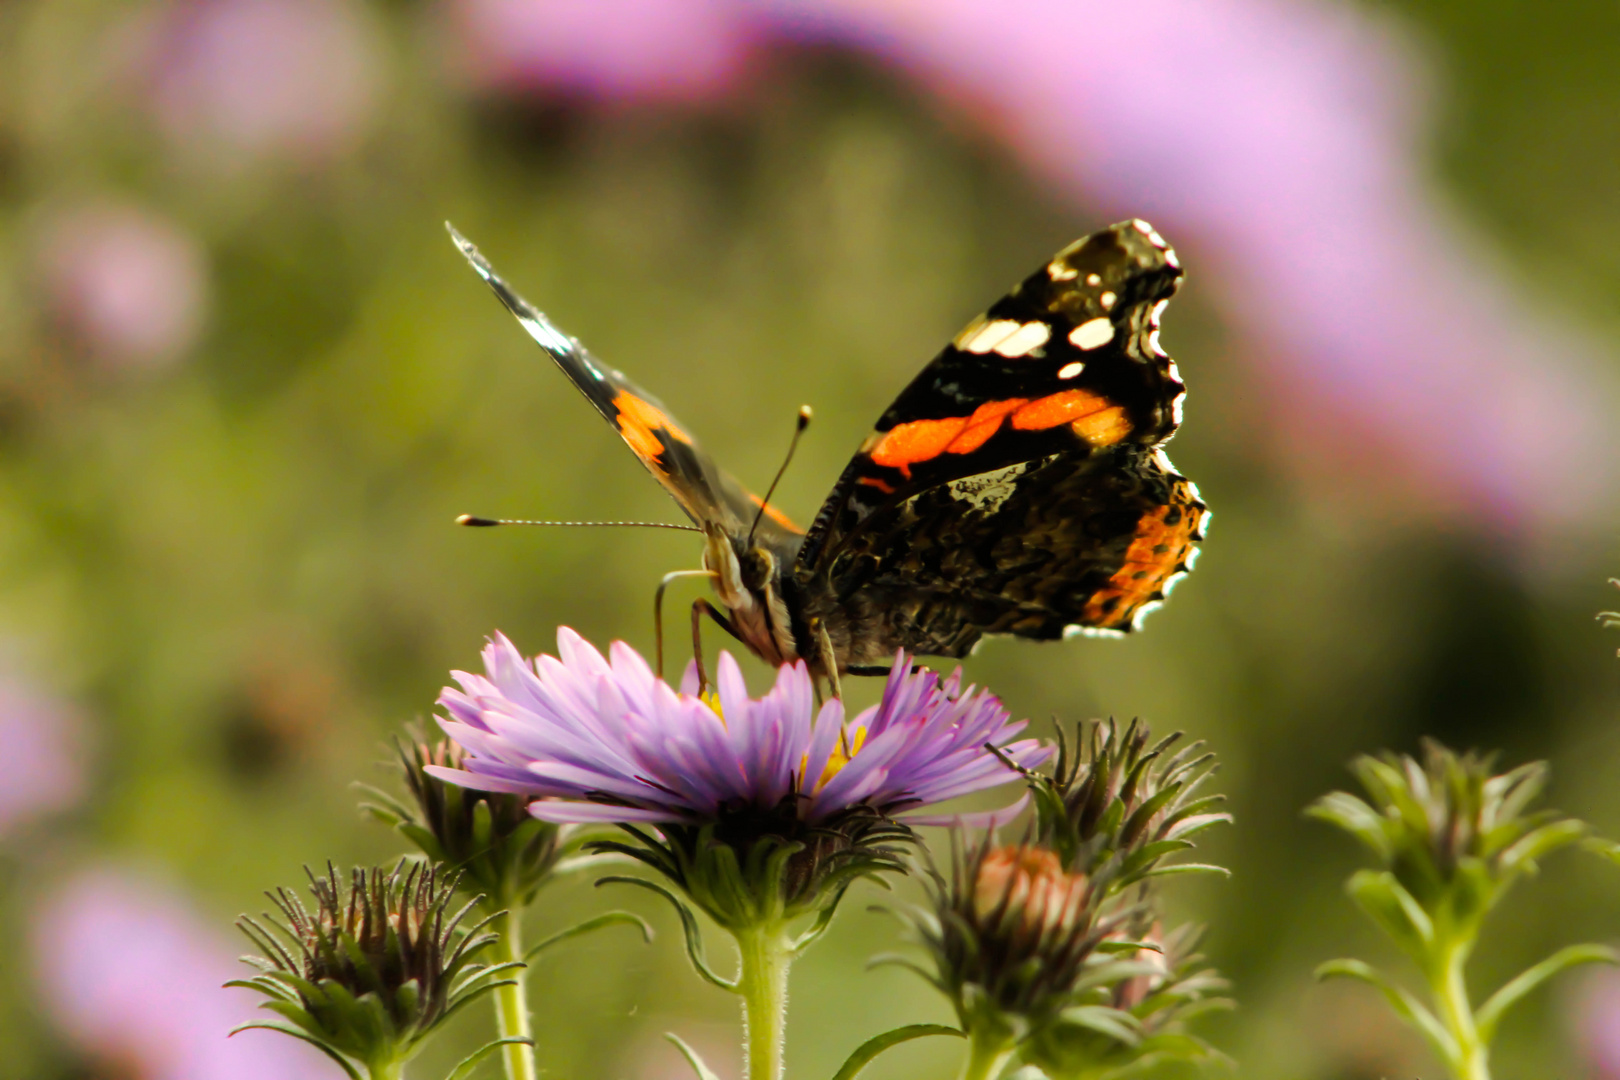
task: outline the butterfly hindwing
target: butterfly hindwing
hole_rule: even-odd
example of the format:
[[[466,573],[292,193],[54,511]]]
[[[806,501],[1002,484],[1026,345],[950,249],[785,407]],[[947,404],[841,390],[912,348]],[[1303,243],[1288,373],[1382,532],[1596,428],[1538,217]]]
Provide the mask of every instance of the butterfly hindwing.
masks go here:
[[[825,588],[807,588],[800,593],[806,619],[823,620],[851,666],[880,665],[900,646],[923,654],[962,656],[986,633],[1048,640],[1083,632],[1122,632],[1132,630],[1193,563],[1209,514],[1194,485],[1175,471],[1161,450],[1125,444],[1099,455],[1057,455],[937,486],[876,513],[828,570]]]

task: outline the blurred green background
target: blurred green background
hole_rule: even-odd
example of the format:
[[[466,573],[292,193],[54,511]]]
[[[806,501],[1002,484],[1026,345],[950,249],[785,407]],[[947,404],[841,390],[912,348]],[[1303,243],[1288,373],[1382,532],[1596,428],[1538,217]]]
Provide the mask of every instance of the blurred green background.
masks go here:
[[[650,649],[650,592],[663,571],[696,565],[691,536],[629,530],[460,531],[454,515],[677,520],[677,511],[465,267],[440,224],[452,219],[518,288],[599,354],[649,387],[747,483],[764,488],[803,402],[817,415],[777,502],[805,522],[872,420],[940,343],[1041,258],[1118,215],[1033,176],[970,116],[871,54],[825,45],[773,44],[744,91],[707,102],[480,86],[446,44],[456,23],[445,5],[379,1],[350,12],[369,49],[353,94],[316,79],[314,131],[219,146],[186,131],[187,107],[163,96],[163,24],[185,5],[14,0],[0,7],[0,640],[7,676],[81,718],[82,792],[0,837],[0,1077],[145,1076],[68,1035],[32,987],[31,914],[76,867],[112,862],[182,888],[218,930],[308,863],[388,860],[400,845],[356,813],[351,780],[377,781],[385,743],[499,627],[528,652],[551,648],[557,623]],[[1358,751],[1413,748],[1422,734],[1554,763],[1553,802],[1612,835],[1620,831],[1617,643],[1594,625],[1620,554],[1599,529],[1540,537],[1532,558],[1475,516],[1436,513],[1354,462],[1297,464],[1277,431],[1290,399],[1245,354],[1201,270],[1219,255],[1158,220],[1190,268],[1163,335],[1192,390],[1173,454],[1216,511],[1198,573],[1129,641],[990,642],[965,667],[1026,717],[1138,716],[1211,742],[1238,822],[1207,843],[1233,879],[1172,888],[1173,909],[1210,925],[1207,947],[1243,1006],[1206,1029],[1248,1076],[1347,1079],[1438,1074],[1361,987],[1312,985],[1314,964],[1346,953],[1391,960],[1339,890],[1356,857],[1347,840],[1299,817]],[[1611,4],[1403,0],[1357,10],[1400,36],[1427,67],[1439,126],[1416,154],[1438,198],[1502,254],[1501,273],[1612,350],[1620,328],[1620,15]],[[681,1076],[659,1033],[673,1028],[734,1074],[734,1002],[695,979],[676,952],[669,913],[625,895],[664,932],[651,948],[608,935],[575,945],[534,977],[541,1060],[552,1077]],[[794,1076],[828,1076],[852,1046],[890,1024],[944,1017],[943,1005],[914,977],[862,965],[891,942],[893,920],[867,912],[868,891],[796,972],[788,1064]],[[1583,856],[1565,856],[1500,912],[1476,966],[1483,987],[1567,941],[1620,938],[1620,876]],[[1581,1076],[1578,977],[1535,999],[1503,1032],[1501,1076]],[[103,225],[157,246],[142,278],[87,315],[75,255]],[[957,1048],[919,1043],[878,1062],[873,1077],[951,1076]],[[564,925],[603,900],[582,881],[557,888],[532,914],[534,933]],[[481,1014],[416,1069],[432,1077],[485,1034]]]

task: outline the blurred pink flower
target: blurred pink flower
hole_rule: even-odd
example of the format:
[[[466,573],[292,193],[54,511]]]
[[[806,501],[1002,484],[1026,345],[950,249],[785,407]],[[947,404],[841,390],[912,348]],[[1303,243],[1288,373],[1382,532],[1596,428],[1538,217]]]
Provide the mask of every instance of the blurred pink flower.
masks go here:
[[[57,214],[45,223],[39,245],[41,277],[49,307],[60,324],[95,356],[114,364],[133,367],[156,366],[178,359],[195,340],[203,322],[207,295],[205,256],[197,242],[173,223],[146,210],[114,204],[88,204]]]
[[[71,807],[84,795],[86,783],[83,747],[85,733],[81,717],[71,705],[45,694],[15,678],[0,675],[0,769],[0,839],[34,818]]]
[[[509,21],[503,49],[530,57],[526,81],[613,94],[660,93],[659,78],[585,79],[585,71],[621,71],[734,49],[744,26],[802,40],[832,40],[877,54],[952,99],[987,105],[978,112],[1027,163],[1111,217],[1147,216],[1191,254],[1194,280],[1208,283],[1282,400],[1273,424],[1297,443],[1380,481],[1394,473],[1425,507],[1444,513],[1464,509],[1503,532],[1607,521],[1620,457],[1606,421],[1618,397],[1588,341],[1553,317],[1534,314],[1436,192],[1423,160],[1423,70],[1390,25],[1362,9],[1311,0],[1002,0],[662,0],[643,28],[603,13],[608,6],[505,0],[515,10],[568,9],[570,17]],[[503,0],[459,0],[461,7],[498,6]]]
[[[1584,1059],[1589,1067],[1591,1080],[1620,1080],[1620,973],[1608,969],[1589,973],[1582,986],[1573,1011],[1573,1032]]]
[[[193,0],[176,8],[158,28],[149,58],[152,104],[161,124],[177,143],[194,149],[235,154],[287,153],[297,157],[321,157],[353,144],[371,116],[379,93],[380,53],[373,26],[355,0]]]
[[[587,93],[673,98],[696,96],[721,91],[743,63],[752,35],[737,4],[729,0],[458,0],[454,9],[464,48],[466,72],[476,84],[499,89],[518,89],[549,85]]]
[[[257,1031],[226,1039],[230,1029],[256,1015],[251,998],[221,983],[245,974],[232,949],[175,894],[109,867],[87,870],[63,885],[39,905],[31,939],[44,1007],[66,1033],[93,1057],[132,1065],[144,1080],[326,1080],[334,1072],[331,1063],[316,1051],[279,1034]]]

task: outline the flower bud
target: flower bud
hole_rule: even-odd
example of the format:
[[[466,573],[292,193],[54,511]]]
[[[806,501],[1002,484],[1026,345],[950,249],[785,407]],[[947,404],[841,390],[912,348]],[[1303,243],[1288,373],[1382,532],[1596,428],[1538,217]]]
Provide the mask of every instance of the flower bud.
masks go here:
[[[1033,938],[1044,938],[1073,926],[1087,898],[1087,878],[1082,874],[1067,874],[1054,852],[1027,845],[996,847],[987,853],[979,864],[973,890],[973,912],[980,925],[1010,922],[1014,932]]]
[[[488,910],[526,906],[557,867],[564,852],[568,828],[537,819],[527,811],[530,800],[521,795],[473,790],[443,781],[428,771],[429,767],[461,769],[466,753],[460,746],[443,738],[434,742],[418,739],[407,745],[395,743],[410,801],[402,801],[374,788],[365,789],[373,799],[363,806],[371,815],[401,832],[433,861],[458,868],[463,891],[483,893]]]
[[[1214,771],[1214,757],[1198,741],[1176,750],[1180,732],[1154,742],[1148,725],[1135,719],[1123,728],[1112,719],[1091,723],[1079,731],[1072,747],[1059,729],[1060,751],[1052,776],[1027,774],[1037,814],[1036,842],[1056,852],[1065,868],[1105,879],[1108,892],[1118,892],[1152,875],[1168,855],[1194,847],[1191,837],[1212,825],[1232,820],[1229,814],[1219,810],[1223,795],[1198,795],[1198,790]],[[1225,873],[1220,868],[1200,866],[1196,869]]]
[[[260,974],[226,984],[257,990],[271,999],[261,1004],[282,1019],[243,1025],[281,1031],[312,1043],[341,1062],[362,1066],[375,1076],[408,1059],[441,1021],[469,1001],[503,984],[498,976],[519,966],[475,964],[473,957],[496,941],[496,935],[458,927],[470,904],[453,913],[449,907],[457,883],[434,868],[403,861],[392,870],[355,868],[346,886],[329,863],[325,877],[311,876],[314,912],[285,888],[269,894],[281,916],[241,917],[237,925],[266,955],[243,958]]]

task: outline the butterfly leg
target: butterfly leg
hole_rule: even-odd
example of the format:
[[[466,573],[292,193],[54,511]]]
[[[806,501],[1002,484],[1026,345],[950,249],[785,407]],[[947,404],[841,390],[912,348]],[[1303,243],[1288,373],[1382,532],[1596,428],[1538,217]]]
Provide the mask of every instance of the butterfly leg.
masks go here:
[[[892,667],[879,665],[852,665],[845,669],[847,674],[862,676],[879,676],[886,677],[892,673]]]
[[[829,634],[823,621],[818,620],[816,626],[818,638],[818,647],[823,668],[826,673],[833,697],[842,700],[842,693],[838,670],[837,658]]]
[[[734,627],[727,618],[719,613],[707,600],[701,598],[694,601],[692,608],[692,636],[694,660],[697,664],[700,681],[700,693],[708,690],[710,685],[703,657],[701,634],[702,616],[707,615],[723,630],[738,640],[742,640]]]
[[[683,570],[665,574],[655,592],[654,609],[656,660],[656,673],[661,680],[664,676],[664,648],[662,610],[665,592],[670,584],[684,578],[695,577],[714,578],[715,572],[708,570]]]

